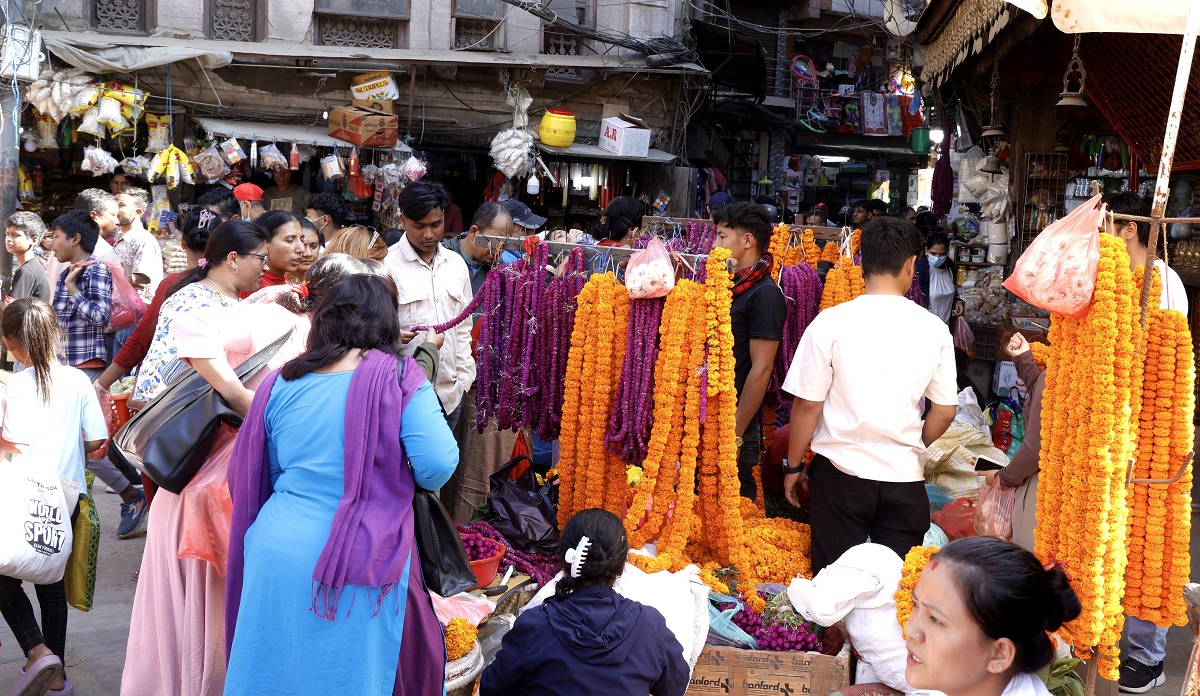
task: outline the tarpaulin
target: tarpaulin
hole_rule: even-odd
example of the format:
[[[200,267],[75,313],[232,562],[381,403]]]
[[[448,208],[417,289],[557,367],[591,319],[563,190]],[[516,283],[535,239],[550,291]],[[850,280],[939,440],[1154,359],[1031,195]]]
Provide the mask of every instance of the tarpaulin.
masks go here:
[[[214,69],[228,66],[234,57],[231,52],[178,46],[137,46],[123,45],[113,40],[94,34],[67,34],[56,32],[47,32],[42,35],[45,46],[57,58],[73,66],[95,74],[128,73],[183,61],[196,60],[206,69]]]

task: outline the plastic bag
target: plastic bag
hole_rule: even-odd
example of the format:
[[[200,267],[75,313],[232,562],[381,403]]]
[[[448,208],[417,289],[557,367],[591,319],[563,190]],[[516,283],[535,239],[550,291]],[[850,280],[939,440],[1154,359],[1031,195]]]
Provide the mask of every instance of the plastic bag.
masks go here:
[[[150,152],[158,152],[170,146],[170,139],[171,115],[164,115],[146,114],[145,117],[148,135],[145,151]]]
[[[69,521],[82,486],[59,475],[53,462],[40,461],[30,456],[18,456],[0,467],[0,575],[43,585],[55,583],[63,579],[73,544],[73,533]]]
[[[103,137],[104,133],[104,128],[99,122],[99,113],[97,107],[89,107],[84,113],[77,128],[77,132],[99,137]]]
[[[84,265],[100,262],[104,263],[108,268],[112,277],[112,290],[108,331],[118,331],[133,327],[139,322],[146,310],[146,305],[126,277],[118,259],[108,259],[87,261]]]
[[[322,177],[330,181],[334,181],[344,177],[344,173],[339,160],[336,156],[331,154],[324,157],[320,160]]]
[[[449,597],[444,597],[430,590],[429,595],[432,602],[435,614],[442,625],[447,625],[452,618],[463,618],[473,626],[477,626],[487,618],[496,607],[496,603],[488,599],[465,592]]]
[[[426,164],[415,156],[410,156],[400,167],[402,173],[410,182],[414,182],[424,176],[427,170]]]
[[[757,640],[733,622],[733,617],[743,609],[743,602],[736,598],[713,591],[709,593],[709,631],[707,643],[713,645],[758,650]],[[732,603],[732,607],[721,610],[718,605]]]
[[[954,347],[967,353],[969,358],[973,358],[975,351],[975,338],[973,332],[968,323],[964,318],[960,316],[955,320],[954,341]]]
[[[492,525],[517,550],[526,553],[557,554],[560,537],[557,524],[557,487],[551,482],[538,486],[530,458],[519,455],[490,476],[490,490],[487,497],[488,507],[493,516]]]
[[[269,144],[259,150],[259,163],[262,168],[267,170],[282,169],[289,169],[288,159],[284,156],[274,144]]]
[[[244,160],[246,157],[245,153],[236,138],[230,138],[220,144],[220,150],[226,160],[230,165],[234,165]]]
[[[951,541],[975,535],[975,502],[970,498],[960,498],[948,504],[941,510],[933,514],[932,521],[940,527]]]
[[[997,537],[1007,541],[1011,541],[1016,488],[1004,486],[998,476],[993,479],[990,488],[981,495],[980,502],[975,511],[974,528],[977,535]]]
[[[667,296],[675,284],[675,276],[669,251],[657,236],[652,236],[645,248],[633,254],[626,270],[625,281],[630,297],[634,299],[659,298]]]
[[[206,182],[211,183],[219,180],[230,172],[230,168],[225,163],[216,145],[212,145],[195,156],[194,161],[198,167],[200,175]]]
[[[1066,216],[1051,224],[1037,236],[1017,261],[1012,274],[1003,284],[1006,288],[1034,306],[1076,318],[1085,317],[1093,295],[1100,252],[1098,231],[1105,209],[1098,194]]]
[[[79,514],[73,529],[73,545],[64,576],[64,589],[68,603],[80,611],[89,612],[93,606],[100,537],[100,522],[98,513],[90,491],[95,475],[88,471],[86,475],[88,483],[86,497],[79,502]]]
[[[105,93],[100,99],[98,105],[98,119],[101,124],[109,127],[114,131],[119,131],[125,129],[129,125],[127,120],[123,116],[121,112],[121,102]]]
[[[91,172],[93,176],[100,176],[101,174],[112,173],[117,166],[117,162],[111,154],[101,148],[88,145],[85,149],[83,160],[79,167],[83,171]]]

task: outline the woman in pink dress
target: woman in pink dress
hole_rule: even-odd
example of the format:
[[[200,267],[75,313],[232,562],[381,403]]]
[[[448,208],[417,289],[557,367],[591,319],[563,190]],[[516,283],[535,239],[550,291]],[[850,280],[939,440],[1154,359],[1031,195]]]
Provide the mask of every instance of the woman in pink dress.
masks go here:
[[[225,475],[236,431],[226,428],[205,463],[180,496],[161,490],[150,509],[147,537],[133,609],[121,690],[122,696],[217,696],[223,692],[226,668],[224,624],[225,596],[225,557],[232,511]],[[323,257],[310,269],[306,286],[278,286],[234,306],[202,309],[176,319],[169,333],[179,356],[206,378],[231,406],[244,413],[262,377],[304,351],[309,327],[309,311],[326,291],[346,276],[370,271],[364,264],[343,254]],[[235,377],[234,368],[290,331],[284,346],[244,385]]]

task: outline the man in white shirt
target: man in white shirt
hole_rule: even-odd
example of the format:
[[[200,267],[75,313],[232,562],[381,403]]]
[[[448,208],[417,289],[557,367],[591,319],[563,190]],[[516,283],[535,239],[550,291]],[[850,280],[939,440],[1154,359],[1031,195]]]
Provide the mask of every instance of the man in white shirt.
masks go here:
[[[117,216],[117,203],[115,197],[108,192],[101,189],[84,189],[76,198],[75,208],[86,211],[96,223],[100,232],[93,255],[97,260],[117,259],[113,246],[118,240],[116,236],[119,226]]]
[[[116,194],[117,219],[121,235],[114,249],[124,268],[126,277],[142,299],[148,304],[152,301],[156,290],[163,277],[163,267],[161,249],[156,238],[143,227],[142,217],[149,204],[149,194],[143,189],[130,187]]]
[[[912,546],[920,545],[929,526],[929,510],[923,475],[926,448],[943,434],[955,417],[957,400],[955,359],[951,334],[937,317],[906,298],[923,245],[919,230],[900,218],[880,217],[863,226],[861,244],[865,291],[860,297],[820,312],[805,332],[782,388],[794,397],[790,426],[789,464],[785,461],[784,493],[793,505],[800,505],[796,490],[805,474],[801,460],[810,447],[816,455],[806,475],[811,481],[812,570],[814,574],[837,559],[849,548],[868,541],[887,546],[903,557]],[[920,402],[924,397],[931,405],[924,421],[920,420]]]
[[[443,185],[422,179],[406,187],[398,199],[404,236],[390,248],[384,262],[398,289],[399,316],[403,329],[419,325],[437,325],[458,317],[473,299],[469,270],[461,255],[443,247],[444,212],[451,199]],[[446,331],[444,343],[439,352],[439,366],[434,387],[452,431],[459,418],[463,396],[475,382],[476,370],[471,344],[472,319],[468,318]]]
[[[1161,628],[1150,622],[1127,615],[1125,635],[1128,646],[1120,661],[1119,688],[1121,692],[1140,694],[1166,683],[1163,667],[1166,651],[1167,628]],[[1150,217],[1152,207],[1145,199],[1130,190],[1106,196],[1104,200],[1113,214],[1116,225],[1114,234],[1125,241],[1132,269],[1144,266],[1148,257],[1151,227],[1149,222],[1125,220],[1121,216]],[[1153,262],[1163,283],[1160,305],[1163,309],[1177,310],[1188,317],[1188,299],[1185,287],[1179,275],[1160,258]]]

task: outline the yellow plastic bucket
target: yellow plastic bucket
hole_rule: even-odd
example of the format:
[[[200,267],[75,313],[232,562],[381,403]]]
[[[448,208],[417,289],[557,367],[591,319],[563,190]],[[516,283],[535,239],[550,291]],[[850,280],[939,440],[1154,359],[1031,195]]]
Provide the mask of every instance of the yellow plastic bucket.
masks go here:
[[[555,108],[549,108],[544,114],[540,123],[539,136],[542,143],[552,147],[568,147],[573,143],[576,133],[576,122],[574,113],[568,110]]]

